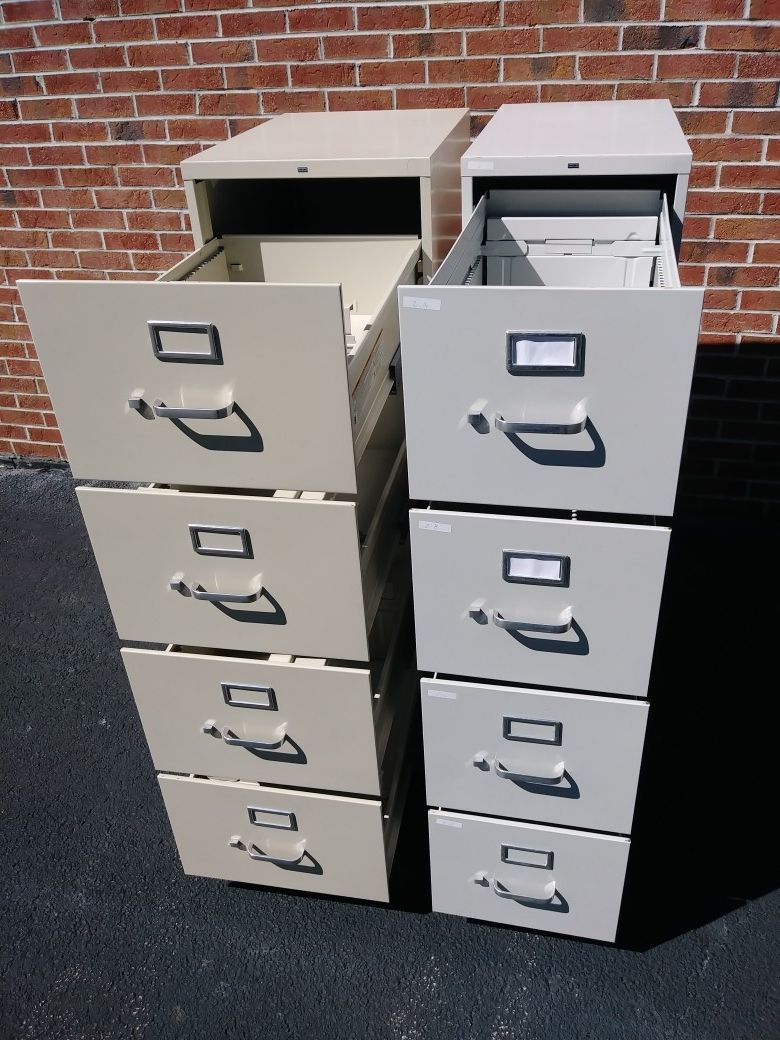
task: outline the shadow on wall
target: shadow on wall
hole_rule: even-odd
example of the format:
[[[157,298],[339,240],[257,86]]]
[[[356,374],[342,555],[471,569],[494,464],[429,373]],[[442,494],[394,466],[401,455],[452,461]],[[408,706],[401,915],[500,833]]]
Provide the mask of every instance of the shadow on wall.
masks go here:
[[[718,525],[682,519],[677,524],[672,540],[650,694],[651,705],[618,945],[644,950],[705,924],[780,886],[772,822],[777,815],[774,739],[770,723],[776,712],[777,673],[774,661],[777,572],[776,533],[725,521]]]

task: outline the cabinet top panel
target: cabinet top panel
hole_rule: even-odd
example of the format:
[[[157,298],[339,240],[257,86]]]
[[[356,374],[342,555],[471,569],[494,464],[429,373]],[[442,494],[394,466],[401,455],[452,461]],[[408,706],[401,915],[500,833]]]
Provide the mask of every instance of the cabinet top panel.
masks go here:
[[[464,109],[440,109],[436,110],[395,110],[288,114],[276,117],[227,141],[218,144],[184,161],[181,165],[185,179],[228,178],[285,178],[307,173],[312,177],[348,177],[429,176],[439,150],[451,135],[468,133],[468,111]]]
[[[670,103],[666,100],[571,102],[503,105],[463,156],[461,169],[464,176],[516,176],[521,177],[556,176],[686,174],[691,168],[692,154]]]

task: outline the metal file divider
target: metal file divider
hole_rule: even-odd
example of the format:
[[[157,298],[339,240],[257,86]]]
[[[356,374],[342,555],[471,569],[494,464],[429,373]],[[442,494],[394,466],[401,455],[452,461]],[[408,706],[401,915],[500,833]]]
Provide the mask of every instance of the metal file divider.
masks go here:
[[[670,530],[659,518],[672,514],[703,292],[681,287],[675,263],[692,155],[667,101],[504,105],[462,158],[463,232],[429,285],[399,288],[411,509],[410,520],[417,654],[420,668],[434,911],[608,941],[616,936],[648,710],[648,685]]]
[[[410,630],[408,546],[403,532],[406,497],[396,287],[430,277],[457,233],[458,163],[469,139],[466,110],[284,115],[187,159],[182,167],[196,250],[152,283],[20,283],[20,288],[75,476],[97,480],[153,482],[139,489],[79,488],[79,497],[120,638],[158,643],[159,649],[126,648],[122,652],[183,866],[186,873],[384,902],[408,783],[407,738],[416,701]]]

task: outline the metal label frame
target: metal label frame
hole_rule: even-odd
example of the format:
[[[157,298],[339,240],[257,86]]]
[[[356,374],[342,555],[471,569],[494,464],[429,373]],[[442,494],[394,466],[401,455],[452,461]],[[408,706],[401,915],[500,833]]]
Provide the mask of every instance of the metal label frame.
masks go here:
[[[167,362],[223,365],[223,361],[219,334],[215,324],[208,322],[190,322],[149,320],[147,324],[154,356],[158,361]],[[162,341],[162,334],[166,332],[207,335],[209,344],[209,353],[165,350]]]
[[[278,711],[278,707],[276,695],[274,688],[270,686],[224,682],[220,684],[226,706],[262,710]],[[267,694],[268,704],[235,699],[231,696],[231,690],[261,693]]]
[[[252,825],[265,828],[298,831],[298,827],[296,815],[293,811],[276,809],[264,807],[248,806],[247,809],[249,820]],[[286,819],[287,823],[281,822],[278,823],[259,820],[255,816],[260,813]]]
[[[246,528],[219,525],[187,524],[193,549],[198,555],[249,559],[253,558],[250,535]],[[210,548],[201,544],[200,537],[201,533],[210,533],[235,536],[241,538],[241,548],[236,549],[226,548]]]
[[[562,734],[563,726],[561,721],[526,718],[504,715],[502,725],[502,735],[505,740],[553,746],[562,746]],[[532,737],[512,735],[510,731],[512,723],[541,726],[551,726],[554,730],[554,736],[549,739],[541,737]]]
[[[585,365],[585,337],[584,333],[564,332],[530,332],[508,331],[506,342],[506,368],[510,375],[515,376],[531,375],[538,376],[580,377],[584,375]],[[535,342],[545,342],[556,338],[568,340],[574,339],[574,365],[570,366],[548,365],[517,365],[513,359],[513,347],[518,340],[529,340]]]
[[[553,870],[554,854],[552,850],[543,850],[520,847],[502,843],[501,846],[501,862],[511,866],[518,866],[536,869]],[[546,857],[545,863],[529,862],[525,862],[509,859],[509,853],[526,853],[538,856],[542,856]]]
[[[571,560],[569,556],[558,554],[524,552],[504,550],[502,554],[502,572],[503,580],[510,583],[562,587],[569,587],[570,580]],[[560,578],[556,579],[535,578],[510,575],[510,564],[512,559],[554,560],[561,564]]]

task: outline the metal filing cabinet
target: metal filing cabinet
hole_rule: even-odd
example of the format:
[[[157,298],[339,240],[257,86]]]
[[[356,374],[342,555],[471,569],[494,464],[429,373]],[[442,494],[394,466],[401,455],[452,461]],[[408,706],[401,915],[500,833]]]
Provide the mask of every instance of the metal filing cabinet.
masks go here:
[[[648,708],[647,693],[670,531],[664,520],[673,509],[703,292],[680,284],[676,261],[692,154],[666,101],[504,105],[462,158],[463,231],[429,285],[399,288],[410,495],[417,503],[410,513],[415,623],[422,692],[434,910],[608,941],[616,934]]]
[[[197,249],[155,282],[20,282],[20,289],[75,476],[96,481],[153,482],[142,487],[82,486],[77,492],[119,636],[159,648],[126,647],[122,653],[185,873],[384,902],[409,772],[404,753],[415,700],[405,523],[406,465],[398,357],[397,286],[428,281],[457,235],[460,211],[459,160],[468,142],[468,113],[458,110],[284,115],[183,162],[182,169]]]

